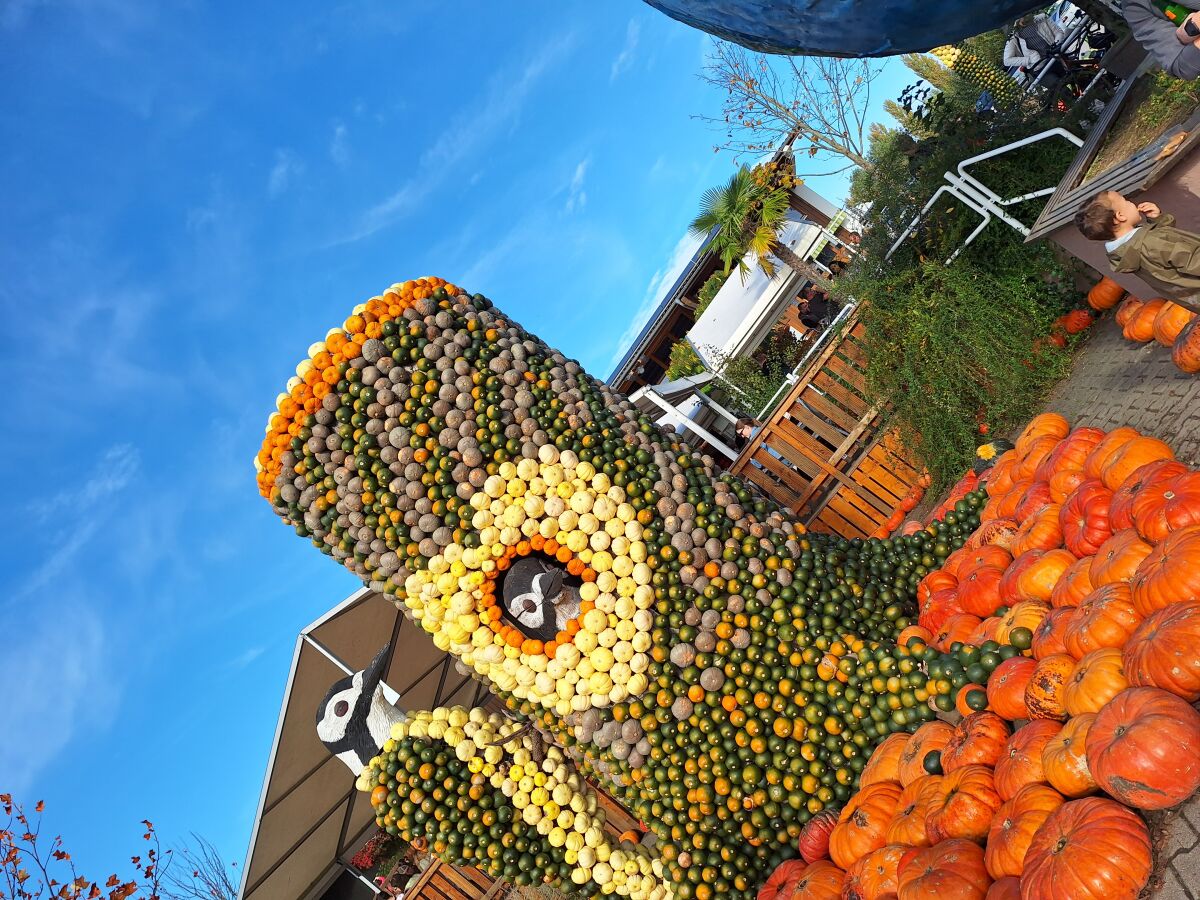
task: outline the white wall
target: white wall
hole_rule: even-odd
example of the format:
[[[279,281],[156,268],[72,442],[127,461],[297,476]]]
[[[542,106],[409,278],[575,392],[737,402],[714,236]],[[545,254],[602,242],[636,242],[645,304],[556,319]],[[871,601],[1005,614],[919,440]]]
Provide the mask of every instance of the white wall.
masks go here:
[[[732,355],[739,351],[749,337],[759,330],[764,318],[770,316],[773,324],[783,300],[781,293],[795,275],[787,266],[777,262],[775,275],[768,279],[758,266],[757,259],[747,257],[750,271],[744,282],[735,270],[687,335],[708,368],[718,366],[713,349]],[[820,234],[817,226],[792,220],[781,233],[780,241],[801,255]]]

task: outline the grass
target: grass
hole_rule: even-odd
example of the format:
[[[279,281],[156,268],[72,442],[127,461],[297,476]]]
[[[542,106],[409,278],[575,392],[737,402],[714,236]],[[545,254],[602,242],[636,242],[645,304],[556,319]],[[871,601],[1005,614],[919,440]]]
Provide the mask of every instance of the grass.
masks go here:
[[[1200,105],[1200,83],[1178,80],[1161,70],[1143,76],[1131,90],[1126,102],[1124,111],[1110,129],[1100,150],[1089,169],[1085,182],[1147,147],[1170,129],[1186,120]]]

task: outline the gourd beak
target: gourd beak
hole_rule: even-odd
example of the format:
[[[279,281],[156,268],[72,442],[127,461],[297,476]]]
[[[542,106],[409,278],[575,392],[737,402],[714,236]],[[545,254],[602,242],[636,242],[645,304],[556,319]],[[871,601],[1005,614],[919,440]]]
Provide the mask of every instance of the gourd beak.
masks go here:
[[[364,670],[362,674],[362,693],[366,696],[371,696],[382,679],[386,665],[390,657],[390,642],[382,648]]]

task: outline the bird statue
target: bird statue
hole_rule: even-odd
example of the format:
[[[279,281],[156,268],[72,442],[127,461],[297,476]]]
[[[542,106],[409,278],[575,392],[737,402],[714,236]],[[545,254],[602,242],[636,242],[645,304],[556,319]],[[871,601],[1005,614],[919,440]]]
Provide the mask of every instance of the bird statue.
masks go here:
[[[924,51],[994,29],[1041,5],[1029,0],[874,0],[645,0],[649,5],[692,27],[758,51],[777,54],[858,57],[873,57]]]
[[[564,581],[561,569],[547,561],[536,557],[526,557],[517,561],[507,572],[502,587],[505,606],[509,614],[527,636],[544,641],[552,641],[560,629],[556,610],[564,589]]]
[[[258,489],[296,533],[397,604],[442,649],[490,690],[509,715],[458,708],[400,712],[385,702],[379,661],[333,686],[317,713],[318,734],[368,792],[380,828],[409,840],[426,840],[439,858],[518,881],[529,878],[587,896],[610,893],[635,900],[750,899],[775,866],[790,855],[808,817],[846,802],[871,748],[895,731],[911,731],[934,717],[939,681],[923,674],[896,636],[916,619],[916,584],[929,565],[964,544],[969,523],[873,543],[810,533],[779,507],[651,421],[634,404],[506,316],[485,297],[435,277],[396,284],[364,303],[309,351],[277,402],[256,462]],[[593,784],[602,787],[657,836],[657,847],[623,842],[607,831]]]

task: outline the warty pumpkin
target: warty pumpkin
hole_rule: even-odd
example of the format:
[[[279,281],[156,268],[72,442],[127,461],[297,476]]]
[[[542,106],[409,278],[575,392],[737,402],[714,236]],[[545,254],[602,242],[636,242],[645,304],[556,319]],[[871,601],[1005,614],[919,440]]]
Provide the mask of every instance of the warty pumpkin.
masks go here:
[[[932,751],[942,752],[956,730],[948,723],[938,720],[934,720],[923,724],[915,731],[901,752],[898,770],[901,785],[907,787],[919,778],[927,774],[924,765],[925,757]]]
[[[1137,611],[1144,616],[1171,603],[1200,601],[1200,526],[1192,526],[1171,534],[1149,552],[1131,576],[1132,602]]]
[[[898,889],[898,869],[902,856],[911,848],[891,843],[865,855],[846,871],[842,892],[842,900],[883,900],[895,897]]]
[[[1066,719],[1066,714],[1063,701],[1063,689],[1067,679],[1073,671],[1076,664],[1075,658],[1067,654],[1055,654],[1039,661],[1026,688],[1025,701],[1030,717],[1037,719]]]
[[[1098,550],[1094,557],[1089,572],[1090,581],[1097,588],[1111,583],[1129,581],[1141,563],[1152,551],[1151,545],[1141,540],[1140,536],[1131,528],[1114,533]]]
[[[1010,732],[1007,723],[996,712],[983,711],[964,717],[954,728],[952,734],[942,750],[942,769],[947,774],[970,765],[994,766],[1001,756]]]

